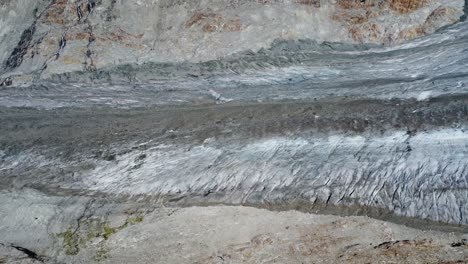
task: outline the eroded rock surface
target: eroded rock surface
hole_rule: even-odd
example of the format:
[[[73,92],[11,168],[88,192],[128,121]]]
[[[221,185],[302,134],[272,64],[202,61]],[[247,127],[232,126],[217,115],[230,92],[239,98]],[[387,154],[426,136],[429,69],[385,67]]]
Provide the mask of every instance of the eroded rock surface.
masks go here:
[[[312,215],[295,211],[277,212],[245,207],[210,207],[170,208],[133,202],[121,203],[107,199],[93,198],[72,199],[64,197],[48,197],[43,194],[26,189],[19,195],[6,192],[0,192],[1,201],[9,202],[10,206],[1,205],[0,219],[11,227],[0,226],[0,261],[8,263],[195,263],[260,263],[264,262],[295,263],[313,262],[328,263],[383,263],[387,262],[406,263],[464,263],[468,257],[468,243],[466,236],[432,231],[426,232],[363,217],[345,217]]]
[[[33,73],[35,78],[46,77],[51,74],[75,71],[92,71],[107,66],[127,63],[201,61],[223,58],[228,55],[247,50],[256,50],[270,46],[275,39],[312,39],[320,42],[324,41],[358,43],[394,44],[432,33],[439,28],[457,22],[463,13],[464,0],[386,1],[382,0],[300,1],[285,0],[279,1],[256,1],[252,0],[238,1],[227,0],[219,1],[170,1],[166,0],[124,1],[106,0],[94,1],[74,0],[22,1],[2,1],[0,12],[2,30],[0,34],[2,70],[16,74]]]
[[[2,63],[0,83],[0,263],[130,263],[237,263],[242,262],[319,263],[465,263],[467,258],[468,192],[468,22],[455,23],[462,14],[464,1],[319,1],[315,0],[203,1],[47,1],[0,1],[0,56]],[[279,213],[243,207],[189,207],[215,204],[245,205],[283,211]],[[427,230],[423,232],[354,215],[363,215]],[[327,213],[354,217],[320,216],[306,213]]]

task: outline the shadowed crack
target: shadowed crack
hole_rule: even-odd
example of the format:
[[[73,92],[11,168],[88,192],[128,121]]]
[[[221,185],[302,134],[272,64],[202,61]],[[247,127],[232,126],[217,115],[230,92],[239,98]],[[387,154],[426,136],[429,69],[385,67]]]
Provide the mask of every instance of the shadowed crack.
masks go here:
[[[27,255],[28,258],[44,263],[44,257],[39,255],[35,252],[29,249],[19,246],[13,244],[7,245],[0,243],[0,245],[5,246],[9,246],[7,247],[13,248]]]
[[[26,54],[33,38],[33,36],[36,30],[36,24],[37,20],[35,20],[32,25],[28,28],[24,30],[17,45],[7,60],[5,64],[5,69],[12,69],[16,68],[20,66],[23,60],[23,58]]]
[[[33,14],[35,18],[31,26],[23,31],[22,36],[21,34],[20,40],[11,54],[5,62],[4,69],[9,70],[14,69],[20,66],[23,61],[23,59],[27,52],[30,47],[35,45],[33,44],[31,45],[36,29],[37,22],[40,20],[43,15],[50,7],[56,3],[56,0],[49,3],[45,9],[38,14],[38,10],[36,8]]]
[[[44,262],[43,258],[33,251],[23,247],[12,245],[11,246],[11,247],[26,254],[29,258],[42,262]]]
[[[66,46],[67,41],[66,36],[66,34],[68,30],[61,36],[61,38],[59,44],[59,48],[56,54],[56,59],[55,57],[56,61],[60,56],[60,54]]]
[[[11,86],[13,82],[11,78],[12,77],[8,77],[5,79],[0,83],[0,87],[5,86]]]
[[[76,10],[78,18],[78,22],[80,22],[83,16],[82,11],[80,6],[78,5],[77,9]]]
[[[90,14],[91,16],[92,11],[93,12],[96,5],[95,0],[88,0],[87,4],[87,8],[88,14],[86,18],[87,19]]]
[[[88,22],[88,26],[86,32],[88,33],[89,37],[88,39],[87,50],[85,54],[85,59],[84,63],[85,67],[85,70],[90,71],[95,71],[96,69],[93,56],[95,55],[91,48],[91,46],[94,42],[95,40],[95,36],[93,31],[93,27],[89,21]]]
[[[461,17],[460,21],[466,21],[466,20],[468,16],[468,0],[465,0],[464,13],[465,14]]]

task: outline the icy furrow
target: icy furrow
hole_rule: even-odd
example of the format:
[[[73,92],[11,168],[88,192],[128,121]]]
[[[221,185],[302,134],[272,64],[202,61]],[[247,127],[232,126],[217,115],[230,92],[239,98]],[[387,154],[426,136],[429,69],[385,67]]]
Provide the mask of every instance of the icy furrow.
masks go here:
[[[219,202],[239,204],[290,203],[296,200],[335,205],[362,206],[382,208],[401,216],[420,218],[456,224],[468,224],[466,198],[468,194],[468,159],[468,133],[460,130],[444,129],[430,132],[422,132],[412,136],[403,131],[378,137],[350,136],[339,134],[331,136],[303,137],[277,137],[254,140],[242,144],[224,143],[218,140],[208,140],[202,145],[162,145],[117,156],[113,161],[97,161],[94,168],[77,172],[73,178],[59,179],[60,188],[97,191],[114,195],[147,196],[169,195],[179,197],[196,196],[199,202]],[[40,156],[21,159],[38,167],[63,166],[57,161],[46,161]],[[19,162],[0,168],[5,170],[26,165]]]

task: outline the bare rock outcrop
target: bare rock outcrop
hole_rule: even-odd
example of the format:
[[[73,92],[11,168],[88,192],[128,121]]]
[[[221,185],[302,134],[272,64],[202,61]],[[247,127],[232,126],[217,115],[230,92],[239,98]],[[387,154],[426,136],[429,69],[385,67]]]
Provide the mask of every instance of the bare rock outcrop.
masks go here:
[[[311,39],[320,42],[325,41],[392,45],[431,33],[439,28],[457,21],[463,14],[464,0],[394,0],[390,1],[376,0],[341,0],[337,1],[295,0],[193,1],[143,0],[134,1],[96,0],[51,0],[43,1],[21,0],[17,1],[2,1],[0,9],[0,57],[2,77],[33,73],[36,79],[46,77],[51,74],[75,71],[92,71],[111,65],[153,62],[207,61],[246,50],[256,50],[270,46],[275,39]]]

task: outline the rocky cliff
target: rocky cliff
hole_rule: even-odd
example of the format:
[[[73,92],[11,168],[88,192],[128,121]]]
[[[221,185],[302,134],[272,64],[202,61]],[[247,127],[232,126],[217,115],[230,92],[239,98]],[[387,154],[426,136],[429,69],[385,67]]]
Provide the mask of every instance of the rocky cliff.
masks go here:
[[[463,14],[464,0],[364,0],[236,0],[208,1],[139,0],[135,1],[109,0],[22,0],[14,1],[2,0],[0,12],[0,59],[3,79],[12,75],[31,74],[31,78],[46,78],[53,74],[77,71],[94,71],[111,65],[178,62],[197,62],[223,58],[234,53],[270,47],[274,40],[311,39],[320,42],[370,43],[388,45],[400,43],[435,32],[439,28],[456,22]]]

